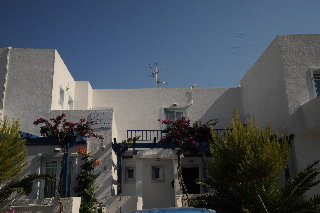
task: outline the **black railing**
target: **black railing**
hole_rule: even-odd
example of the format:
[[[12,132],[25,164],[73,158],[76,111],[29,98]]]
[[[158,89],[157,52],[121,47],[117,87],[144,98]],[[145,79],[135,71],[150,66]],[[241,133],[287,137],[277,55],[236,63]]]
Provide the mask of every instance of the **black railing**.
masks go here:
[[[127,138],[140,137],[136,140],[139,141],[147,141],[158,142],[161,138],[167,134],[167,131],[165,130],[127,130]],[[226,131],[233,130],[231,129],[214,129],[214,130],[219,137],[223,135],[225,132]]]
[[[158,142],[165,134],[166,136],[167,131],[163,130],[127,130],[127,138],[140,137],[136,140],[139,141],[147,141]]]
[[[217,135],[219,137],[225,134],[226,131],[232,131],[232,129],[213,129],[213,130]]]

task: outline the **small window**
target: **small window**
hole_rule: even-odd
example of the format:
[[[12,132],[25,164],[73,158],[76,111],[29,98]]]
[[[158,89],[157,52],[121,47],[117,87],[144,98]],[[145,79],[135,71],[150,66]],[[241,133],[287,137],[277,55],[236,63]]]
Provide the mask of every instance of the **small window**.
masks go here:
[[[163,182],[165,181],[164,170],[163,166],[152,166],[152,181],[155,182]]]
[[[167,120],[174,121],[181,118],[186,116],[185,114],[185,110],[183,109],[166,109],[165,112],[165,119]]]
[[[60,94],[59,99],[59,103],[62,107],[64,104],[64,89],[60,87]]]
[[[68,108],[69,110],[73,110],[74,108],[74,104],[73,100],[71,96],[69,96],[68,104]]]
[[[135,168],[133,167],[125,167],[125,182],[134,182],[135,180]]]
[[[317,97],[320,96],[320,70],[315,71],[313,73],[313,77],[314,87],[315,93]]]

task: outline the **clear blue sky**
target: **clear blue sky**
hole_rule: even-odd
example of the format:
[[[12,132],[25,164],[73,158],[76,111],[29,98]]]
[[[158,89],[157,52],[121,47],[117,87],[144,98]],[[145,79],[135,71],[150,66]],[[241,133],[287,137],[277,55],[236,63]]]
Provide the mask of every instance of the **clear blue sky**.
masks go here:
[[[58,50],[69,70],[76,80],[89,80],[94,88],[144,88],[155,87],[153,79],[149,77],[148,64],[156,62],[165,68],[161,75],[161,80],[170,82],[163,87],[189,87],[194,83],[203,88],[210,87],[236,87],[246,70],[250,68],[265,49],[278,34],[309,33],[320,33],[320,0],[184,0],[7,0],[0,0],[0,47],[12,46],[18,48],[53,48]]]

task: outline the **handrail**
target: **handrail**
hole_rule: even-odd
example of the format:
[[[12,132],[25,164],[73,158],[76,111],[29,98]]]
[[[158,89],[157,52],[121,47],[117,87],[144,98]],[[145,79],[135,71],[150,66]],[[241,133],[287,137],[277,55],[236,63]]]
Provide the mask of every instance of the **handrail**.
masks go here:
[[[127,138],[129,138],[138,137],[137,141],[150,141],[157,142],[168,132],[165,130],[127,130]]]
[[[167,130],[127,130],[127,138],[131,138],[138,137],[137,141],[149,141],[158,142],[161,138],[167,134]],[[213,129],[217,134],[219,136],[223,135],[225,131],[230,131],[233,129]]]

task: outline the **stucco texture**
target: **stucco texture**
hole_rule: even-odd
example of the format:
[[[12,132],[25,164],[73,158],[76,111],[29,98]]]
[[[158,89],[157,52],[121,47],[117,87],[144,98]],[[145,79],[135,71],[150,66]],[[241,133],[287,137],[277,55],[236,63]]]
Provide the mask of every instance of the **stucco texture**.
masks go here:
[[[211,119],[219,118],[220,120],[216,128],[225,128],[229,126],[233,108],[241,111],[241,103],[240,88],[197,88],[193,89],[187,88],[150,88],[148,89],[136,89],[124,90],[120,89],[108,90],[93,90],[93,109],[107,107],[114,109],[115,122],[118,130],[118,137],[119,141],[126,139],[126,130],[132,130],[155,129],[164,129],[165,127],[157,119],[165,119],[164,109],[186,109],[186,116],[192,121],[199,121],[206,122]],[[174,103],[178,105],[175,108],[173,105]]]

